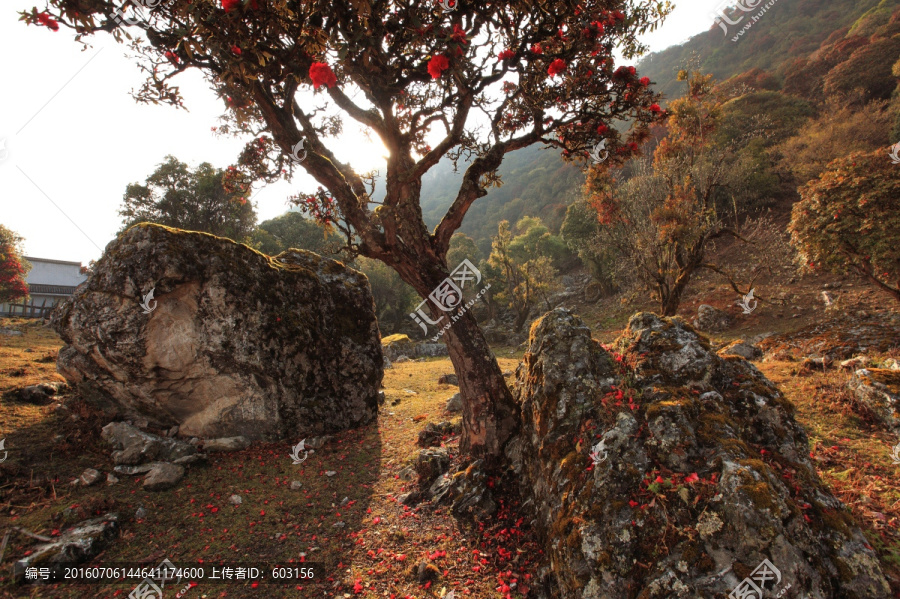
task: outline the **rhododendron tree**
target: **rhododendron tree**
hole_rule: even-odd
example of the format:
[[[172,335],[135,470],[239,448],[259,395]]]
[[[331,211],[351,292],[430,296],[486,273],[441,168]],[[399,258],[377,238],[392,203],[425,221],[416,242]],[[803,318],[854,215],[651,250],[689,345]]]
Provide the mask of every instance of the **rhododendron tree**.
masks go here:
[[[618,45],[627,61],[644,52],[637,36],[654,28],[669,9],[669,2],[653,0],[557,0],[492,3],[459,1],[447,12],[436,3],[359,0],[174,0],[144,12],[144,19],[118,19],[119,1],[49,0],[48,13],[84,41],[91,33],[106,32],[125,42],[130,33],[147,80],[135,95],[140,101],[181,105],[181,97],[172,80],[187,69],[199,69],[222,98],[228,124],[221,131],[267,137],[266,153],[237,162],[250,181],[272,181],[301,168],[321,185],[334,205],[319,211],[343,234],[350,250],[388,264],[425,299],[448,275],[453,266],[445,263],[449,242],[472,204],[487,193],[506,154],[533,144],[547,144],[572,157],[584,157],[599,141],[598,124],[623,123],[606,131],[607,148],[619,159],[629,156],[658,115],[649,109],[658,99],[633,69],[617,69],[612,50]],[[517,410],[498,365],[472,315],[466,312],[443,335],[460,382],[463,405],[462,451],[471,455],[498,456],[517,425]],[[363,127],[386,146],[385,196],[378,206],[370,198],[375,182],[335,156],[331,149],[346,120]],[[461,185],[441,222],[431,231],[425,226],[419,202],[423,176],[444,157],[467,162]],[[428,302],[434,320],[445,319],[445,312]],[[293,160],[294,147],[303,140],[303,160]],[[26,22],[39,25],[36,11],[21,14]],[[514,59],[497,60],[501,51],[514,51]],[[428,135],[440,137],[433,147],[425,140]],[[165,58],[165,52],[175,53],[177,62]]]
[[[633,176],[624,182],[616,182],[608,168],[591,169],[585,185],[586,196],[596,211],[599,226],[594,252],[611,247],[619,258],[620,278],[635,279],[650,289],[658,301],[660,313],[666,316],[675,315],[687,286],[698,269],[705,268],[729,276],[705,257],[713,240],[729,234],[741,237],[727,225],[735,221],[744,203],[744,187],[754,168],[740,162],[735,149],[746,139],[736,139],[725,143],[717,142],[715,133],[720,123],[722,99],[713,92],[714,82],[711,75],[682,71],[677,78],[686,83],[687,93],[669,105],[666,134],[655,149],[652,162],[642,159],[632,166]],[[651,106],[649,110],[663,112],[659,107]]]
[[[32,266],[21,257],[21,243],[24,238],[0,224],[0,303],[14,302],[20,299],[27,298],[29,294],[28,286],[25,281],[25,276]]]
[[[824,268],[843,273],[856,273],[876,284],[900,302],[900,244],[897,239],[900,228],[900,167],[892,163],[886,148],[872,153],[854,153],[831,162],[826,171],[800,189],[801,200],[793,206],[790,228],[792,243],[798,250],[804,264],[815,269]]]

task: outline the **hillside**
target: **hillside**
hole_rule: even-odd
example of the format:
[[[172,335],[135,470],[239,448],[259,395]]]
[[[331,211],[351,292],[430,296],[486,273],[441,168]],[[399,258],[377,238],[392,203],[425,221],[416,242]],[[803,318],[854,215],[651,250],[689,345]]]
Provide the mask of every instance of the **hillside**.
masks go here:
[[[859,26],[864,16],[881,16],[886,20],[899,3],[895,0],[792,0],[787,2],[776,2],[761,18],[757,27],[751,27],[734,43],[732,39],[744,22],[729,26],[727,36],[719,26],[712,25],[713,16],[698,17],[710,20],[710,29],[691,38],[688,42],[650,54],[638,63],[639,71],[652,79],[658,90],[671,99],[681,94],[675,76],[695,54],[698,58],[701,68],[721,81],[754,68],[758,68],[772,72],[782,79],[788,74],[792,61],[813,54],[822,43],[838,32],[846,33],[853,29],[854,34],[866,33]],[[747,15],[758,14],[754,10]]]
[[[536,216],[541,218],[551,231],[557,234],[565,215],[566,207],[577,198],[584,180],[583,175],[577,167],[563,162],[557,150],[534,146],[508,154],[500,168],[503,186],[489,189],[488,195],[480,199],[469,209],[460,231],[474,238],[484,256],[490,252],[490,237],[497,234],[497,222],[508,219],[513,224],[524,216]],[[424,179],[421,205],[426,225],[435,227],[453,200],[461,182],[465,166],[460,163],[458,172],[454,172],[451,161],[446,159],[426,174]]]

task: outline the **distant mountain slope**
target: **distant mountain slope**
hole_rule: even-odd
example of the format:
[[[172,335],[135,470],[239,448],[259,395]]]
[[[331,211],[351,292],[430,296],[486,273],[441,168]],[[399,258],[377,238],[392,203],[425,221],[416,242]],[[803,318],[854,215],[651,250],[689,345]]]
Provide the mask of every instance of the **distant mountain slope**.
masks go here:
[[[728,26],[728,34],[724,33],[721,27],[713,24],[713,16],[698,13],[697,18],[709,20],[710,29],[691,38],[685,43],[647,56],[638,63],[639,72],[651,78],[656,88],[670,99],[677,97],[683,93],[675,79],[677,73],[695,53],[699,56],[701,68],[723,81],[753,68],[760,68],[771,72],[782,78],[786,75],[785,71],[795,58],[807,56],[816,51],[823,42],[841,29],[847,31],[871,11],[883,11],[889,13],[900,4],[900,0],[777,0],[735,43],[732,39],[742,27],[767,4],[761,2],[756,9],[746,13],[739,11],[733,13],[733,20],[744,17],[740,23]]]
[[[507,154],[499,170],[503,183],[502,187],[488,189],[488,195],[476,201],[468,211],[460,230],[474,239],[485,256],[489,253],[491,236],[496,235],[498,222],[505,219],[513,224],[523,216],[538,216],[553,232],[558,232],[565,214],[566,207],[576,199],[584,179],[578,167],[564,163],[557,150],[536,145]],[[459,172],[454,172],[450,161],[445,159],[427,173],[423,181],[421,206],[426,224],[432,228],[437,225],[455,197],[460,185],[465,166],[460,163]]]

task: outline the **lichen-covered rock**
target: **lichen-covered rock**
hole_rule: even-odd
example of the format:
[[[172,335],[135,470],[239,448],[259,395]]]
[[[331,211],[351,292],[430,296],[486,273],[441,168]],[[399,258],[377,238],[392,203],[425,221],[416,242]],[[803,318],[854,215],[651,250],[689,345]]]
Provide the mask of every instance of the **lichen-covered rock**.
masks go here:
[[[721,356],[731,355],[740,357],[747,360],[757,360],[762,358],[763,354],[762,350],[748,342],[741,340],[736,340],[723,348],[717,352]]]
[[[67,344],[59,351],[58,370],[88,400],[109,411],[131,419],[145,418],[154,426],[167,428],[178,424],[181,436],[219,437],[243,435],[251,439],[282,439],[336,431],[368,423],[375,417],[377,395],[383,375],[381,347],[370,288],[364,275],[339,263],[305,251],[291,250],[271,258],[227,239],[148,224],[134,226],[109,245],[86,283],[55,313],[51,323]]]
[[[900,371],[886,368],[865,368],[857,370],[848,384],[856,397],[863,404],[886,426],[895,433],[900,434]]]
[[[413,341],[406,334],[395,334],[381,339],[381,345],[383,353],[389,360],[394,361],[401,356],[408,356],[412,355],[414,347]]]
[[[733,322],[733,318],[726,312],[709,305],[703,304],[699,306],[697,316],[693,322],[694,326],[701,331],[710,332],[720,332],[725,330],[732,326]]]
[[[566,599],[632,599],[726,597],[766,560],[780,571],[776,586],[774,576],[764,586],[773,596],[790,585],[791,596],[808,596],[823,599],[888,597],[890,591],[873,550],[844,507],[820,481],[810,460],[807,437],[793,416],[794,408],[753,365],[736,356],[717,357],[706,340],[678,318],[664,319],[648,313],[636,314],[615,347],[621,353],[612,355],[591,338],[589,329],[568,311],[556,309],[533,325],[528,350],[518,372],[516,393],[522,407],[523,434],[507,446],[507,454],[535,505],[535,523],[546,540],[550,565],[561,596]]]

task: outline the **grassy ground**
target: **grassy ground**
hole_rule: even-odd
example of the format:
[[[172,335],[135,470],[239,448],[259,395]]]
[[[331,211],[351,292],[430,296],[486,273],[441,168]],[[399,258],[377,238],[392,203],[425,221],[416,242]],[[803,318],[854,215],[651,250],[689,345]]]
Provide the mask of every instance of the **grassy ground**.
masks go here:
[[[0,467],[0,532],[12,524],[40,535],[55,536],[68,524],[115,509],[125,516],[121,537],[94,562],[141,562],[153,567],[165,558],[175,562],[216,561],[295,564],[320,563],[327,574],[321,584],[280,586],[201,583],[187,591],[183,597],[438,597],[455,588],[457,596],[500,597],[497,587],[515,580],[520,591],[527,588],[539,550],[509,505],[493,524],[479,531],[463,529],[443,510],[409,509],[395,500],[413,484],[398,477],[416,450],[416,437],[426,422],[444,420],[441,409],[457,387],[437,384],[439,374],[453,372],[448,359],[398,364],[385,375],[386,400],[377,423],[339,435],[297,467],[290,460],[291,443],[255,444],[246,451],[214,455],[207,466],[192,467],[179,485],[171,491],[151,493],[142,490],[140,477],[119,476],[120,483],[71,488],[69,481],[90,466],[110,473],[109,452],[96,437],[104,421],[76,402],[73,411],[79,419],[15,401],[11,389],[56,377],[53,363],[39,360],[59,348],[60,340],[36,323],[6,322],[28,332],[25,337],[4,338],[0,358],[0,389],[8,393],[0,405],[0,439],[5,437],[9,458]],[[0,593],[12,596],[55,597],[127,597],[136,584],[99,586],[69,585],[24,590],[10,586],[9,575],[14,558],[22,557],[35,542],[22,534],[12,535],[0,572]],[[413,569],[423,560],[438,568],[429,570],[431,579],[420,583]],[[519,359],[500,358],[502,369],[514,369]],[[145,519],[133,519],[138,506],[148,510]],[[235,493],[244,501],[235,507],[227,499]],[[445,441],[452,454],[458,443],[457,437]],[[300,491],[289,488],[293,480],[303,483]],[[183,584],[164,594],[173,598]]]
[[[415,438],[426,422],[445,420],[441,407],[457,387],[437,384],[439,375],[453,371],[448,359],[397,364],[385,374],[386,400],[376,424],[338,435],[300,466],[291,465],[291,443],[256,444],[246,451],[213,455],[207,466],[192,467],[175,490],[153,493],[143,491],[140,478],[121,475],[118,484],[76,488],[67,484],[89,466],[108,473],[112,468],[108,449],[99,444],[99,429],[106,422],[78,400],[71,402],[71,414],[21,403],[15,397],[15,389],[44,380],[59,380],[53,359],[62,342],[39,322],[6,320],[2,324],[26,331],[23,337],[0,337],[0,438],[5,438],[9,457],[0,467],[0,532],[13,524],[40,535],[55,536],[69,524],[113,510],[123,513],[122,535],[96,562],[139,562],[152,566],[167,558],[174,562],[213,562],[318,563],[326,574],[320,584],[296,586],[200,583],[184,592],[184,597],[384,597],[425,599],[456,590],[456,597],[522,597],[534,579],[540,548],[512,505],[503,506],[500,517],[478,530],[462,527],[442,509],[408,509],[395,500],[412,485],[398,476],[417,449]],[[897,442],[855,405],[846,391],[847,371],[804,372],[794,360],[757,363],[797,407],[822,478],[847,505],[893,578],[900,579],[900,468],[890,462],[890,447]],[[9,585],[10,565],[36,542],[20,534],[12,535],[0,568],[0,595],[43,597],[127,597],[136,584],[20,588]],[[635,306],[622,305],[613,318],[585,308],[588,319],[603,342],[613,339]],[[808,318],[780,322],[773,314],[771,319],[749,324],[714,341],[723,342],[732,337],[808,324]],[[520,350],[496,348],[502,369],[514,370],[521,356]],[[422,561],[434,565],[424,583],[415,574]],[[234,507],[227,501],[233,493],[242,496],[243,504]],[[133,518],[138,506],[148,510],[144,519]],[[445,442],[452,454],[459,442],[452,437]],[[303,483],[300,491],[289,488],[294,479]],[[172,598],[183,585],[165,591]],[[896,349],[872,355],[884,358]]]

